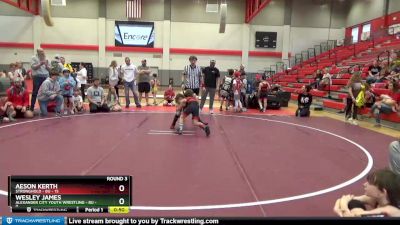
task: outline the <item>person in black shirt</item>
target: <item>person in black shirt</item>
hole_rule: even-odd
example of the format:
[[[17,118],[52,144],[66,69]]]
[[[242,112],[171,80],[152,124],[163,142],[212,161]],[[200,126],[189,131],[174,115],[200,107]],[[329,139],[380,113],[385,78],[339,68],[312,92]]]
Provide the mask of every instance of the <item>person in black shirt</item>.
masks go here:
[[[203,85],[205,85],[201,88],[203,89],[201,97],[200,110],[202,110],[206,100],[208,93],[210,98],[209,106],[210,114],[213,114],[213,106],[216,89],[218,92],[217,85],[219,82],[220,73],[218,69],[218,68],[215,67],[216,62],[215,60],[211,60],[210,62],[210,66],[203,69]]]
[[[309,117],[310,115],[310,107],[312,103],[312,95],[310,94],[311,86],[309,85],[307,85],[302,87],[302,93],[298,95],[298,108],[295,115],[301,117]]]
[[[369,84],[375,83],[377,81],[377,77],[381,71],[382,69],[380,65],[379,67],[377,60],[374,60],[372,65],[369,67],[368,72],[368,78],[367,76],[366,82]]]

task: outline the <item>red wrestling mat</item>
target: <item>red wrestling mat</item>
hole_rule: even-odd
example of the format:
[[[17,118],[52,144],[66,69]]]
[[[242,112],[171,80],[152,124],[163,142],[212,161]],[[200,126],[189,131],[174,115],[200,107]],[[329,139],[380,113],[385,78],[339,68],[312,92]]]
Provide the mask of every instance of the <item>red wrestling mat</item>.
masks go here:
[[[128,174],[133,176],[133,208],[131,214],[135,216],[315,216],[333,216],[332,209],[335,199],[346,193],[363,194],[364,175],[373,167],[384,168],[387,162],[387,147],[392,138],[361,128],[326,118],[304,118],[271,116],[219,115],[203,114],[202,119],[210,124],[211,136],[207,138],[202,130],[191,126],[191,121],[186,121],[184,136],[178,136],[168,129],[174,113],[150,112],[134,112],[129,113],[89,114],[67,117],[25,121],[0,127],[0,214],[10,215],[5,194],[8,175],[109,175]]]

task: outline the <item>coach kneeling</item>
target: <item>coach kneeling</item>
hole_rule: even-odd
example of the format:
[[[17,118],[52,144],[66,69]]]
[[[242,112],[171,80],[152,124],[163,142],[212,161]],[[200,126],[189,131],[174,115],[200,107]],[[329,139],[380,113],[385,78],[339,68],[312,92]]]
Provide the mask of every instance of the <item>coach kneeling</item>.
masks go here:
[[[61,108],[63,104],[63,96],[61,95],[60,86],[58,82],[59,73],[56,69],[52,69],[50,72],[50,77],[45,80],[41,85],[38,92],[38,100],[40,108],[41,114],[41,116],[47,116],[48,114],[47,107],[50,102],[55,101],[56,105],[56,107],[55,111],[57,116],[61,116]],[[32,108],[35,106],[31,106]]]

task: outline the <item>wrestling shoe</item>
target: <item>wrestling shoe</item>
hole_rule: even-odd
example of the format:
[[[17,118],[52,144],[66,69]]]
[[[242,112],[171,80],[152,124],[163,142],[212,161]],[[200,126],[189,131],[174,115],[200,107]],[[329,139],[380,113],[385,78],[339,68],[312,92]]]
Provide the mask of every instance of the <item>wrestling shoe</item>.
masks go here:
[[[176,132],[177,134],[182,135],[183,134],[183,130],[179,128],[176,130]]]
[[[209,126],[206,126],[204,129],[205,132],[207,137],[209,137],[210,133],[210,129]]]

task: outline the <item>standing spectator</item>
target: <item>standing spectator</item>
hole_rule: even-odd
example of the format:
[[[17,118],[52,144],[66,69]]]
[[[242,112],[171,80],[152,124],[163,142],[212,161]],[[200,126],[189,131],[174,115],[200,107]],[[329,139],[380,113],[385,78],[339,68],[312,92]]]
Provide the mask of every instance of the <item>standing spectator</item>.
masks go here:
[[[242,105],[240,99],[241,87],[242,89],[243,84],[240,78],[241,73],[238,71],[234,73],[235,78],[233,81],[233,88],[234,104],[234,111],[237,112],[242,112]]]
[[[216,62],[215,60],[211,60],[210,62],[210,66],[203,69],[203,85],[204,83],[201,99],[200,107],[200,111],[203,109],[208,93],[210,98],[209,103],[209,110],[210,114],[213,114],[213,105],[216,91],[218,91],[217,86],[217,84],[219,84],[220,73],[218,69],[218,68],[215,67]]]
[[[376,127],[380,127],[381,125],[381,114],[390,114],[394,112],[399,112],[400,110],[400,93],[399,84],[396,82],[390,82],[389,85],[389,91],[390,89],[389,95],[381,95],[380,98],[382,100],[375,102],[375,103],[371,108],[371,114],[374,114],[376,118],[376,122],[374,126]]]
[[[73,73],[74,72],[72,67],[71,64],[67,63],[66,62],[64,57],[60,56],[59,58],[60,62],[63,66],[63,67],[68,69],[70,73]]]
[[[125,92],[126,104],[126,108],[129,108],[130,102],[129,94],[129,90],[131,90],[133,94],[135,103],[137,108],[141,108],[141,104],[139,101],[138,97],[138,93],[136,81],[136,76],[138,73],[137,67],[132,64],[131,65],[130,58],[126,56],[125,60],[125,64],[126,65],[122,66],[121,71],[123,75]]]
[[[354,125],[358,125],[357,121],[357,114],[358,108],[356,104],[356,99],[359,93],[361,92],[362,88],[362,80],[361,75],[359,71],[355,72],[354,73],[350,79],[348,85],[347,84],[349,94],[346,100],[345,119],[345,121],[350,123]]]
[[[10,80],[11,82],[16,74],[16,68],[17,70],[16,65],[15,63],[11,63],[9,66],[9,70],[7,74],[7,75]]]
[[[69,112],[72,116],[74,113],[73,108],[73,95],[76,84],[75,80],[74,79],[70,74],[68,68],[63,68],[63,76],[59,78],[59,83],[61,91],[61,93],[64,99],[64,115],[67,115]]]
[[[151,86],[151,90],[153,97],[153,105],[155,106],[159,104],[156,101],[158,89],[159,85],[160,87],[160,82],[157,78],[157,74],[155,73],[152,75],[153,79],[152,78],[150,82]]]
[[[13,85],[7,90],[7,94],[8,100],[12,103],[14,108],[16,112],[16,118],[32,118],[33,116],[33,112],[29,110],[29,94],[27,90],[23,87],[22,79],[18,77],[16,77],[15,79],[14,77]]]
[[[310,107],[312,103],[312,95],[310,94],[311,88],[310,84],[302,87],[302,93],[298,95],[298,108],[295,115],[301,117],[309,117],[310,115]]]
[[[119,90],[118,86],[119,80],[119,76],[120,72],[118,68],[117,67],[117,62],[114,60],[113,60],[110,65],[108,70],[109,84],[110,87],[115,89],[116,94],[119,99]]]
[[[241,95],[241,101],[243,106],[243,110],[246,111],[247,111],[247,106],[248,108],[247,101],[246,93],[247,87],[247,83],[248,83],[246,78],[246,74],[245,73],[241,73],[241,78],[243,85],[242,84]]]
[[[239,68],[239,72],[242,74],[245,74],[246,72],[245,71],[245,67],[242,63]]]
[[[33,81],[33,87],[31,101],[30,108],[33,112],[35,106],[36,100],[38,93],[39,89],[44,81],[49,77],[50,64],[46,57],[45,53],[43,49],[39,48],[38,50],[37,48],[37,55],[33,56],[31,61],[31,65]]]
[[[56,102],[56,109],[55,107],[56,116],[61,116],[61,110],[63,102],[63,97],[61,94],[60,86],[57,80],[59,76],[58,69],[56,69],[52,68],[50,72],[50,77],[45,80],[40,87],[38,91],[38,101],[40,106],[41,116],[47,116],[48,114],[47,107],[49,103],[49,102],[54,101]]]
[[[378,64],[377,60],[374,60],[372,65],[370,66],[369,67],[368,71],[368,75],[366,79],[366,82],[369,84],[375,83],[377,80],[377,78],[380,73],[382,69],[382,67],[378,65]]]
[[[270,85],[267,80],[267,77],[264,73],[262,76],[262,80],[259,85],[258,92],[258,100],[260,112],[265,112],[268,105],[267,103],[268,99],[268,92],[270,89],[271,88]]]
[[[80,88],[81,92],[81,95],[84,102],[85,100],[85,90],[87,82],[87,70],[84,65],[84,63],[80,63],[79,66],[79,71],[77,73],[77,78],[78,83],[77,87]]]
[[[139,98],[139,102],[141,102],[143,92],[145,95],[146,105],[149,106],[150,106],[149,102],[150,82],[150,77],[151,71],[149,67],[148,68],[146,59],[143,59],[141,62],[141,66],[138,67],[138,82]]]
[[[26,70],[23,66],[21,61],[17,61],[16,64],[16,73],[22,76],[22,77],[24,80],[27,74]]]
[[[95,78],[92,86],[88,88],[87,93],[87,95],[89,103],[90,113],[105,112],[109,112],[110,110],[106,102],[106,98],[105,97],[103,88],[99,86],[100,80],[99,82],[99,78]]]
[[[201,78],[201,69],[200,67],[196,65],[197,61],[197,57],[195,56],[191,56],[189,57],[190,65],[185,66],[184,69],[182,77],[182,89],[184,90],[191,89],[197,96],[199,95]]]
[[[222,80],[220,86],[220,99],[221,97],[220,104],[220,111],[223,111],[223,105],[226,100],[226,106],[225,108],[227,112],[229,110],[229,106],[231,99],[232,86],[234,77],[233,78],[234,70],[232,69],[228,69],[228,75],[225,76]]]

